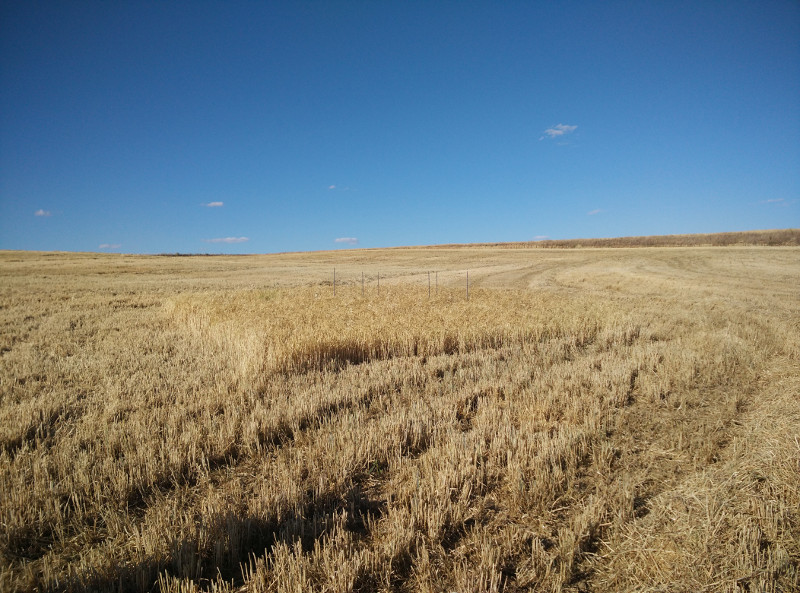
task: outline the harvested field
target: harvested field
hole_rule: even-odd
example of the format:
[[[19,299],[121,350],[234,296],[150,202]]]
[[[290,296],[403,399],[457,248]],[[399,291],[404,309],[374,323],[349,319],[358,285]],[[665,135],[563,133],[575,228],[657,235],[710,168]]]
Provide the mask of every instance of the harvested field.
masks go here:
[[[460,591],[794,591],[800,582],[800,248],[760,246],[539,249],[480,246],[245,256],[182,257],[0,252],[0,591]]]

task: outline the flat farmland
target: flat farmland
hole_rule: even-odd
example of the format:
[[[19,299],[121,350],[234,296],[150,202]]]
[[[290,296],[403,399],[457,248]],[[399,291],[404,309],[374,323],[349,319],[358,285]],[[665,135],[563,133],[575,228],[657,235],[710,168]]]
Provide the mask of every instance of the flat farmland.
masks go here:
[[[0,251],[0,591],[518,592],[525,591],[791,591],[800,589],[800,248],[760,246],[545,249],[521,245],[390,249],[247,256],[148,256]]]

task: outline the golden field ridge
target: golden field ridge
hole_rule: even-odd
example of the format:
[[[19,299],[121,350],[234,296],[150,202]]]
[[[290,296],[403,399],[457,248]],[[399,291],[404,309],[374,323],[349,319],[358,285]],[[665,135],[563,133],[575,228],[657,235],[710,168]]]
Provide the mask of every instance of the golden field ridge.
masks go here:
[[[0,590],[246,591],[790,591],[800,585],[800,371],[800,250],[794,247],[544,250],[459,248],[201,258],[1,253],[0,292]],[[437,283],[428,294],[427,270],[437,270]],[[333,295],[332,268],[340,279]],[[465,270],[472,284],[466,299]]]

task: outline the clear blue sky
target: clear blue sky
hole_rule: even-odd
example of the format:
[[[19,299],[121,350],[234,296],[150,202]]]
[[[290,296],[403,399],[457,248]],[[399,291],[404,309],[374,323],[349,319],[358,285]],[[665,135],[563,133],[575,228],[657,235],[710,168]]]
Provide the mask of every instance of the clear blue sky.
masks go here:
[[[0,248],[148,253],[170,252],[255,253],[361,247],[729,231],[800,226],[800,1],[463,2],[363,2],[1,2],[0,16]]]

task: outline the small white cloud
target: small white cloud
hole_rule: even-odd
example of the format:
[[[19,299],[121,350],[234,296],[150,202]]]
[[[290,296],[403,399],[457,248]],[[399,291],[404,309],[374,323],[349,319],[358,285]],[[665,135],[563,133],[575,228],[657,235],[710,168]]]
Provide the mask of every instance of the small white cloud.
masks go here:
[[[578,125],[571,125],[559,124],[543,131],[545,136],[540,137],[540,140],[546,136],[550,138],[555,138],[563,136],[572,132],[577,129]]]
[[[533,237],[533,241],[541,241],[549,239],[549,236],[545,235],[538,235]]]
[[[347,244],[350,245],[354,245],[358,244],[358,239],[354,237],[343,237],[339,238],[336,238],[334,241],[337,243]]]
[[[329,190],[333,190],[336,189],[337,186],[335,185],[329,185],[328,188]]]
[[[774,198],[776,199],[771,199],[763,200],[759,203],[775,204],[780,203],[784,203],[786,199],[782,198]]]
[[[587,211],[587,215],[591,216],[596,215],[604,211],[601,209],[595,209],[588,212]]]
[[[40,217],[47,217],[51,216],[51,212],[43,209],[38,209],[34,214],[35,216]]]
[[[205,206],[210,208],[213,207],[222,207],[225,203],[221,201],[216,201],[205,204]]]
[[[98,248],[101,249],[118,249],[123,245],[116,243],[117,244],[102,243],[104,244],[100,244]]]
[[[223,238],[204,239],[205,242],[210,243],[226,243],[230,244],[241,243],[249,241],[249,237],[227,237]]]

